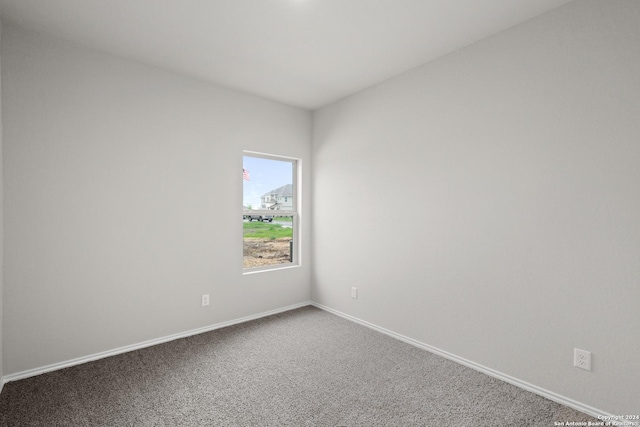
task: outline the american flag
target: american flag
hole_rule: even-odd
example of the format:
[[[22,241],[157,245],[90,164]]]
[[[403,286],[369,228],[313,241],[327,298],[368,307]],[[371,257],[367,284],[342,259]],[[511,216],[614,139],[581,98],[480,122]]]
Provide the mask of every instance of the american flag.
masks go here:
[[[249,181],[250,181],[250,176],[249,171],[243,168],[243,179]]]

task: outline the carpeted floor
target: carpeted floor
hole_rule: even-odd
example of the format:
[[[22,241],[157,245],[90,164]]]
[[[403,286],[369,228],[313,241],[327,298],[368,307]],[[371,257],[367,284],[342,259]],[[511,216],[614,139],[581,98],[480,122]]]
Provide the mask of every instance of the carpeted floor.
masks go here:
[[[553,426],[555,421],[594,421],[590,417],[508,384],[313,307],[306,307],[254,321],[6,384],[0,396],[0,426],[340,426]]]

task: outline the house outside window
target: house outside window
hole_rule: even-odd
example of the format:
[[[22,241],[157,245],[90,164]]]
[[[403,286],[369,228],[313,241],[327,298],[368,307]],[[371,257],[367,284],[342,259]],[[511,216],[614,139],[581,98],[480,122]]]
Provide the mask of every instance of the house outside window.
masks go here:
[[[293,190],[293,184],[285,184],[283,186],[273,189],[262,195],[261,200],[261,206],[263,209],[276,210],[285,210],[289,211],[293,210],[294,201]]]

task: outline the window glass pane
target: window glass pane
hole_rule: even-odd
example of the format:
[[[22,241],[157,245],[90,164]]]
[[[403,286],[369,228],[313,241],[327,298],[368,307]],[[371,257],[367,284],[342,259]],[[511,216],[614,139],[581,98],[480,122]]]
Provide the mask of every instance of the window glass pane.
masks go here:
[[[294,163],[290,161],[284,161],[248,156],[243,156],[243,209],[262,209],[286,211],[294,211],[295,207],[294,203],[293,172]]]
[[[272,266],[298,264],[295,245],[297,218],[296,193],[294,176],[297,172],[297,162],[293,160],[245,155],[243,159],[243,265],[245,269],[251,269]]]
[[[273,216],[255,215],[245,215],[243,222],[243,264],[244,268],[250,268],[282,264],[291,264],[293,261],[293,216],[284,216],[277,214]]]

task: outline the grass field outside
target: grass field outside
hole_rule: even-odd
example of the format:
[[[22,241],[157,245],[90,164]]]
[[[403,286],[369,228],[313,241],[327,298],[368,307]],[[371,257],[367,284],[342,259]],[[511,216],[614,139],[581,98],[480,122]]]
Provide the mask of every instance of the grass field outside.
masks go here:
[[[257,222],[243,222],[243,234],[244,238],[262,239],[273,240],[283,238],[293,238],[293,229],[289,227],[284,227],[280,224]]]

